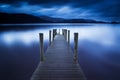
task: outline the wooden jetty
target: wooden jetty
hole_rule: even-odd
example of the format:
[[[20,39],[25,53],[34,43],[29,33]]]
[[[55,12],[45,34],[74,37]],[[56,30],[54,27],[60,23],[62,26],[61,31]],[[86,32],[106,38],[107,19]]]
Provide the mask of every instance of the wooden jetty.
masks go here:
[[[49,46],[45,53],[42,51],[44,51],[43,48],[44,48],[43,45],[43,34],[41,33],[39,34],[40,38],[40,62],[38,66],[33,74],[31,78],[31,80],[86,80],[86,79],[78,63],[78,33],[74,33],[74,53],[73,55],[72,48],[71,50],[69,43],[70,43],[69,39],[70,41],[70,32],[68,29],[68,42],[67,39],[67,30],[62,30],[62,35],[59,33],[58,35],[56,29],[53,29],[53,40],[51,43],[51,29],[49,32],[50,45]]]

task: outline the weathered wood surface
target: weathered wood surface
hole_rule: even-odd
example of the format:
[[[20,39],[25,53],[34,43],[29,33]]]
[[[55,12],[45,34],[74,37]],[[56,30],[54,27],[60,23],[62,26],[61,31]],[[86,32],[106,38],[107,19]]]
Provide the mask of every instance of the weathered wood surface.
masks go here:
[[[33,74],[31,78],[31,80],[86,80],[84,75],[79,65],[80,64],[75,64],[73,57],[73,53],[71,49],[68,45],[68,44],[65,39],[62,35],[56,35],[54,40],[51,45],[51,47],[50,45],[45,53],[45,58],[44,62],[39,63],[38,67],[37,68]]]

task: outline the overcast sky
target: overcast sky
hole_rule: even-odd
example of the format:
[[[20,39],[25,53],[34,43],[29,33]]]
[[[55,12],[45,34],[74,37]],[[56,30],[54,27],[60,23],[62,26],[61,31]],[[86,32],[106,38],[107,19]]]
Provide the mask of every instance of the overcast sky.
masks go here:
[[[67,18],[79,18],[92,19],[99,20],[116,21],[120,21],[120,1],[118,0],[0,0],[0,12],[15,13],[25,13],[34,15],[38,16],[43,15],[54,17]]]

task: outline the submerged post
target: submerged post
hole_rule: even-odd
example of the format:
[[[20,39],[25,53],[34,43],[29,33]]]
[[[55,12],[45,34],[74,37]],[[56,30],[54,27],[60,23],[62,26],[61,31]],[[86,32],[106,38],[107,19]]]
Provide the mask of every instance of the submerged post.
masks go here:
[[[68,30],[68,45],[70,45],[70,30]]]
[[[74,62],[77,63],[78,63],[78,33],[74,33]]]
[[[43,33],[39,33],[40,43],[40,60],[41,62],[44,61],[44,48],[43,45],[44,47],[43,42]]]
[[[49,45],[51,45],[51,30],[49,30]]]

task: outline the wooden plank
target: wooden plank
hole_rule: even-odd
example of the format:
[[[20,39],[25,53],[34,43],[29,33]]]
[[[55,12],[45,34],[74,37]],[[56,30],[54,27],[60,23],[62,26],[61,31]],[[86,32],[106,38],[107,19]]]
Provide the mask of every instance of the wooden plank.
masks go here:
[[[33,74],[31,78],[31,80],[86,80],[86,79],[79,65],[80,64],[75,64],[74,60],[73,59],[73,53],[70,47],[70,45],[69,47],[63,35],[56,35],[54,40],[52,44],[51,43],[51,47],[50,45],[45,53],[45,58],[44,62],[40,63],[39,64],[37,68]]]

